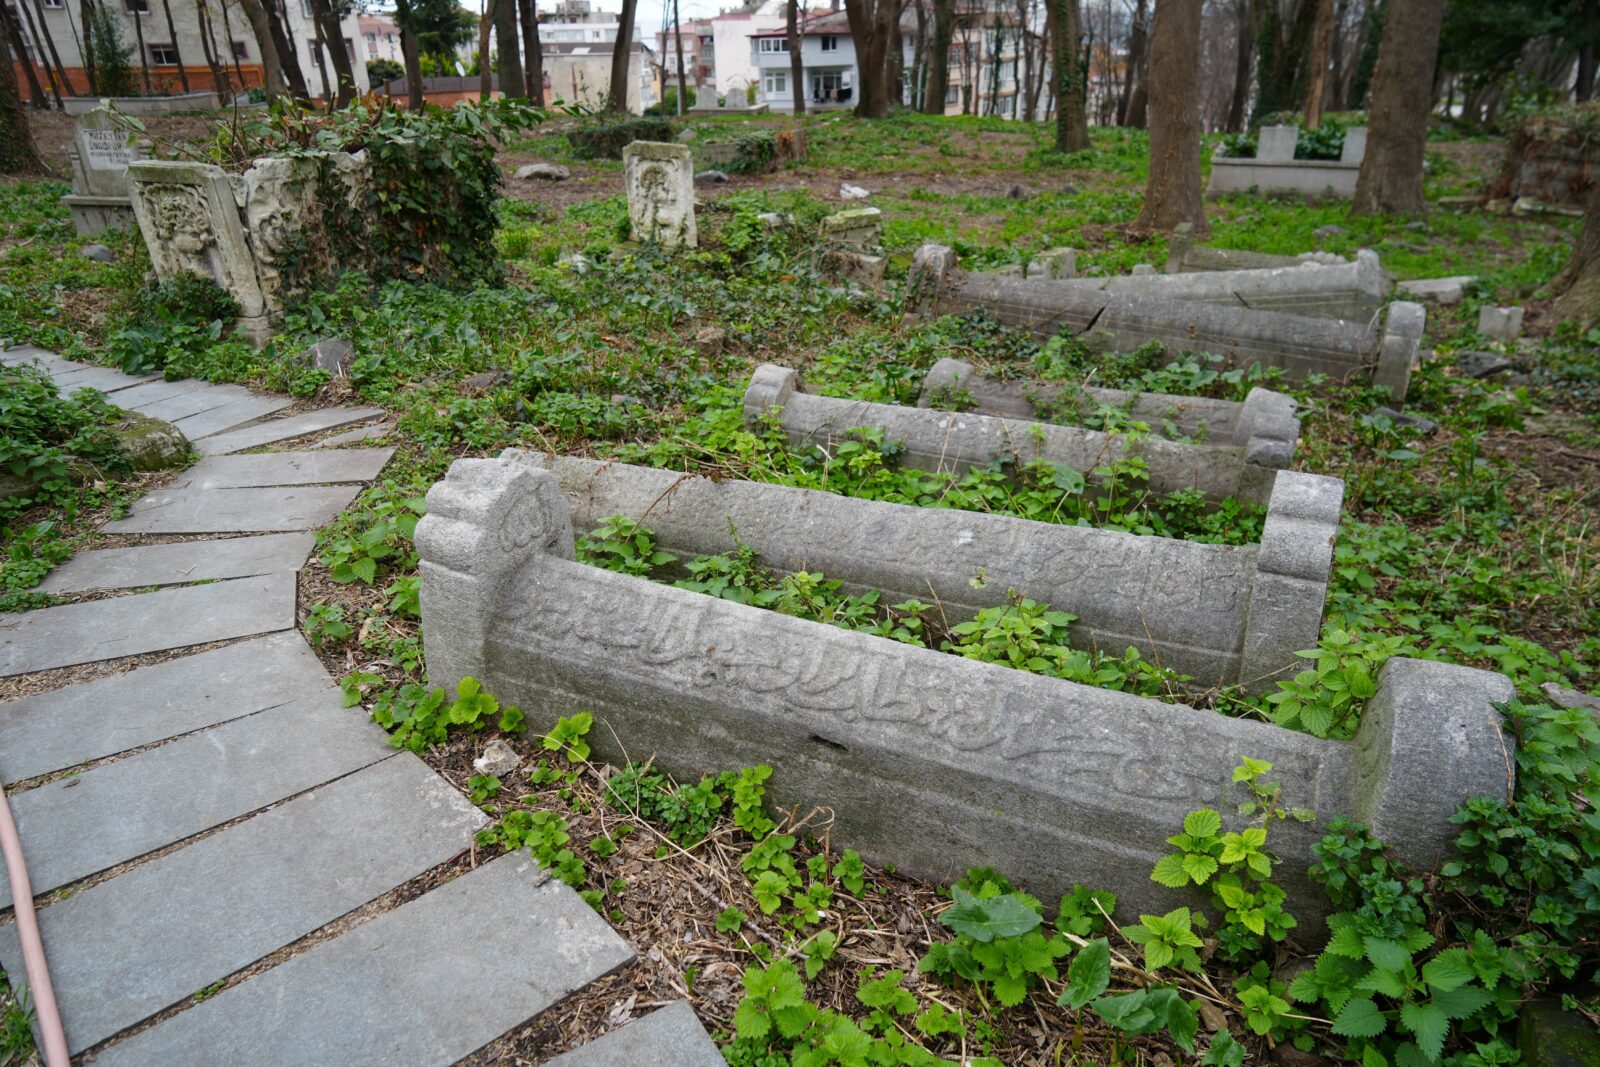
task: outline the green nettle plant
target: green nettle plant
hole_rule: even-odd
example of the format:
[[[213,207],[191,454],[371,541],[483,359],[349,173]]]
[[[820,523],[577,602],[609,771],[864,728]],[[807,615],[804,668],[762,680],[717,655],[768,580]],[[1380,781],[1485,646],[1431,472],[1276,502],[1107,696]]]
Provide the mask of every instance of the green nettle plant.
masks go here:
[[[124,473],[130,468],[109,428],[121,415],[95,390],[81,390],[68,397],[59,396],[55,384],[43,373],[30,366],[0,365],[0,474],[16,491],[0,494],[0,521],[8,521],[31,505],[46,504],[69,507],[82,483]]]

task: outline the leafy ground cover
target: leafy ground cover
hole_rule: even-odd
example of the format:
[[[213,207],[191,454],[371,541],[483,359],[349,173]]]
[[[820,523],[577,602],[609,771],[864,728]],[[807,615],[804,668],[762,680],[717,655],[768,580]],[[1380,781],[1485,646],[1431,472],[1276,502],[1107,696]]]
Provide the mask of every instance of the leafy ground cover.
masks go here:
[[[994,120],[899,117],[867,124],[834,114],[806,120],[811,160],[774,176],[738,178],[701,209],[702,249],[670,259],[622,246],[626,215],[614,164],[575,161],[559,128],[546,128],[501,155],[569,162],[586,197],[518,184],[500,205],[496,239],[509,284],[451,289],[349,275],[293,307],[277,340],[260,352],[228,339],[217,306],[202,294],[151,294],[138,242],[113,238],[111,264],[83,260],[53,183],[0,185],[0,334],[86,359],[384,405],[400,451],[383,477],[318,538],[318,564],[302,578],[303,629],[358,704],[496,816],[479,848],[528,848],[654,955],[551,1023],[492,1051],[542,1056],[581,1036],[617,1002],[691,995],[736,1064],[1128,1063],[1167,1059],[1234,1065],[1286,1044],[1375,1064],[1511,1065],[1517,1003],[1532,992],[1564,993],[1593,1012],[1577,981],[1593,973],[1600,930],[1600,828],[1587,798],[1595,777],[1593,722],[1546,704],[1545,682],[1595,689],[1600,656],[1600,533],[1594,521],[1600,448],[1600,336],[1546,335],[1518,352],[1520,383],[1470,381],[1454,370],[1455,354],[1487,347],[1473,328],[1480,303],[1537,302],[1571,244],[1572,223],[1440,210],[1419,219],[1346,220],[1341,206],[1239,197],[1213,205],[1213,242],[1274,252],[1373,247],[1401,278],[1475,272],[1482,280],[1460,308],[1429,316],[1433,358],[1415,380],[1406,410],[1439,424],[1431,434],[1376,413],[1378,394],[1316,382],[1294,389],[1306,415],[1297,467],[1346,479],[1347,495],[1323,637],[1301,673],[1265,702],[1211,693],[1210,706],[1339,739],[1351,736],[1384,660],[1407,654],[1502,670],[1513,679],[1521,786],[1513,806],[1476,805],[1461,812],[1462,857],[1440,872],[1398,872],[1360,828],[1338,827],[1314,860],[1338,916],[1332,946],[1297,977],[1289,964],[1320,938],[1295,924],[1273,882],[1273,832],[1304,798],[1248,763],[1231,786],[1254,815],[1250,831],[1225,835],[1205,811],[1174,827],[1174,854],[1153,876],[1202,889],[1207,915],[1125,916],[1091,886],[1063,901],[1037,902],[1013,887],[1027,872],[976,872],[948,889],[915,883],[829,846],[829,813],[766,811],[762,767],[676,784],[643,765],[613,771],[589,764],[582,708],[561,723],[529,723],[474,688],[448,695],[428,687],[420,642],[413,531],[426,489],[455,458],[518,445],[891,499],[1239,543],[1255,539],[1260,513],[1150,496],[1131,467],[1092,474],[997,469],[945,480],[897,468],[893,442],[868,437],[825,457],[743,425],[740,400],[752,366],[765,360],[801,367],[809,385],[834,395],[907,403],[936,359],[953,355],[1012,376],[1180,392],[1229,396],[1250,383],[1179,352],[1100,361],[1059,340],[1041,343],[972,318],[902,326],[895,303],[835,293],[811,272],[810,234],[844,179],[873,188],[899,270],[922,239],[948,240],[979,266],[1070,243],[1091,271],[1165,260],[1163,240],[1131,231],[1146,155],[1140,133],[1096,130],[1092,152],[1053,156],[1045,130]],[[916,609],[843,597],[821,576],[771,575],[738,554],[683,562],[700,590],[1005,663],[1039,659],[1064,675],[1167,694],[1170,682],[1113,650],[1072,650],[1060,634],[1071,605],[1011,604],[966,632],[929,633]],[[6,516],[0,584],[18,595],[90,537],[65,500],[45,500]],[[1484,181],[1485,145],[1441,140],[1430,146],[1432,195],[1455,195]],[[660,564],[642,531],[613,524],[587,538],[590,560],[643,575]],[[475,773],[470,762],[491,736],[505,739],[536,768],[503,782]],[[351,339],[357,356],[347,381],[310,369],[299,353],[325,335]],[[769,210],[793,214],[793,230],[769,231],[755,216]],[[1093,411],[1094,424],[1121,426],[1118,412]]]

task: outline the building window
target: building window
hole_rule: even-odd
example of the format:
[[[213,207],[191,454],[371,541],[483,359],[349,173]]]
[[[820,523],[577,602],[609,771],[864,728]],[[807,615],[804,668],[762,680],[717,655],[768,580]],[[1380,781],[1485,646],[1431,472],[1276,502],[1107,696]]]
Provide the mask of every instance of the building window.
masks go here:
[[[43,6],[47,9],[61,9],[63,6],[63,0],[44,0]]]
[[[231,42],[233,57],[238,60],[245,60],[249,58],[249,52],[246,42],[235,40]]]
[[[959,97],[959,87],[955,85],[949,85],[947,89],[945,100],[946,105],[958,103]]]
[[[178,50],[171,44],[149,44],[148,49],[151,64],[158,66],[177,66],[179,62]]]
[[[351,38],[342,38],[349,62],[354,63],[356,58],[353,42]]]
[[[310,0],[301,0],[301,6],[302,16],[307,19],[313,19],[315,16]]]
[[[366,45],[369,50],[375,50],[377,46],[377,35],[374,33],[369,33],[364,35]]]
[[[820,48],[821,52],[836,52],[838,49],[838,36],[828,35],[821,37]]]
[[[788,53],[788,43],[785,38],[762,38],[759,42],[759,52],[764,53]]]
[[[763,91],[769,95],[780,94],[787,94],[787,72],[779,70],[770,70],[763,73]]]
[[[126,10],[130,13],[138,15],[143,15],[148,14],[150,10],[148,0],[125,0]]]

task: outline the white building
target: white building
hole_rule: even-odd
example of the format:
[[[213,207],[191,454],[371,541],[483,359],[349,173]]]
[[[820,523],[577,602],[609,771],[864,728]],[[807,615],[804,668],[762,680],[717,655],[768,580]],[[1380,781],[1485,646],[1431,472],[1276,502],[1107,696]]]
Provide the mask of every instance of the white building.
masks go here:
[[[834,11],[811,17],[799,29],[802,61],[806,83],[802,88],[807,109],[855,107],[859,83],[857,58],[845,11]],[[786,31],[780,30],[751,35],[748,52],[759,73],[758,100],[767,103],[772,111],[779,112],[793,109],[792,67]],[[914,58],[914,26],[902,22],[904,60],[908,69]]]
[[[710,53],[714,58],[713,66],[717,92],[725,94],[732,91],[742,92],[759,80],[760,74],[751,49],[751,36],[785,28],[786,24],[786,5],[784,0],[764,0],[751,9],[725,12],[710,19],[712,41]]]
[[[191,91],[217,89],[205,55],[213,43],[229,87],[259,87],[262,83],[260,48],[238,0],[170,0],[171,24],[169,28],[166,5],[157,0],[102,0],[101,6],[119,22],[125,43],[135,50],[129,61],[136,92],[157,94],[181,93],[185,78]],[[81,96],[91,93],[81,49],[82,0],[41,0],[38,9],[30,5],[29,16],[42,15],[45,29],[73,90]],[[321,95],[334,87],[330,52],[319,47],[308,0],[287,0],[280,9],[285,32],[312,94]],[[364,66],[369,57],[357,15],[353,12],[340,22],[341,40],[336,44],[348,54],[358,90],[370,88]],[[18,18],[28,58],[42,83],[47,83],[43,63],[49,52],[33,36],[33,18]],[[15,1],[0,0],[12,8],[12,17],[17,17]]]

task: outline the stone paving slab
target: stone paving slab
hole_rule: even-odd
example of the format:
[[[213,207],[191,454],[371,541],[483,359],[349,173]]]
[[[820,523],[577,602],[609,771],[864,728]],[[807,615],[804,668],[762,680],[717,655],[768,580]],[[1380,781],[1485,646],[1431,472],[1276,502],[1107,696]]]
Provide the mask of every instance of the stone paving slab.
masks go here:
[[[266,421],[199,441],[195,449],[204,455],[217,455],[254,448],[353,423],[365,421],[382,415],[384,409],[373,407],[319,409],[280,419]]]
[[[132,504],[128,517],[105,524],[103,530],[114,533],[179,534],[298,531],[319,528],[333,519],[362,490],[360,485],[224,489],[162,489],[147,494]]]
[[[213,434],[218,434],[279,411],[293,404],[293,399],[288,397],[267,396],[251,393],[241,399],[185,417],[177,419],[174,424],[192,442]]]
[[[0,616],[0,677],[111,659],[290,629],[295,626],[296,587],[294,574],[284,573],[140,594]]]
[[[211,384],[207,383],[204,389],[196,389],[161,400],[136,407],[141,413],[176,424],[185,419],[251,398],[252,394],[241,386]]]
[[[140,588],[301,570],[315,542],[313,533],[291,533],[80,552],[67,563],[53,570],[37,588],[40,592],[65,593],[96,589]]]
[[[10,783],[69,768],[334,689],[334,682],[301,636],[292,630],[0,704],[0,781]]]
[[[175,381],[157,380],[120,390],[116,400],[117,406],[127,410],[137,410],[159,401],[204,389],[209,383],[190,378]]]
[[[370,481],[378,475],[394,453],[395,448],[344,449],[330,452],[290,452],[253,455],[229,455],[207,457],[182,474],[169,488],[211,489],[273,487]]]
[[[438,888],[99,1053],[96,1067],[171,1067],[176,1064],[224,1063],[232,1067],[302,1067],[319,1064],[444,1067],[536,1016],[575,991],[632,960],[633,952],[572,889],[543,875],[525,851],[502,856]]]
[[[546,1062],[545,1067],[693,1067],[725,1067],[726,1062],[686,1001],[677,1001],[607,1033],[596,1040]]]
[[[320,449],[339,448],[349,444],[353,444],[384,437],[393,432],[396,427],[390,421],[373,425],[361,427],[339,434],[320,442],[313,447]]]
[[[53,378],[62,395],[69,395],[85,388],[92,388],[113,397],[117,391],[158,380],[159,374],[131,376],[109,368],[91,367],[80,372]]]
[[[40,894],[131,860],[384,759],[394,753],[383,730],[358,711],[343,708],[337,691],[306,698],[228,722],[10,797],[35,893]],[[0,878],[0,908],[11,904],[9,879]]]
[[[413,754],[398,754],[51,906],[40,912],[40,926],[71,1052],[82,1051],[302,937],[461,852],[488,818]],[[0,958],[11,975],[24,974],[15,925],[0,928]]]
[[[24,345],[0,351],[0,362],[11,364],[32,363],[56,366],[70,364],[53,353],[33,346]],[[71,364],[74,368],[82,366],[81,364]]]

